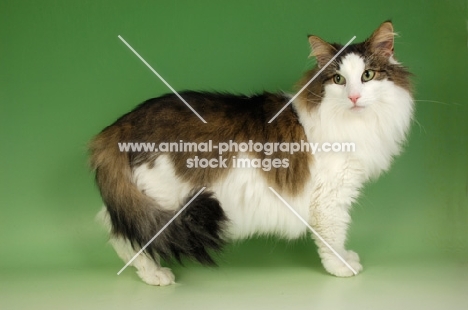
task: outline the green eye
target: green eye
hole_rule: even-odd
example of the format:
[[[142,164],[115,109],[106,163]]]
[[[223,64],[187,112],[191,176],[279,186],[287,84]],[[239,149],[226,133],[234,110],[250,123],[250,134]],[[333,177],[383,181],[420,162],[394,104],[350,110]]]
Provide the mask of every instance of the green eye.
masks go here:
[[[343,76],[339,74],[335,74],[333,77],[333,81],[335,84],[342,85],[346,84],[346,80]]]
[[[363,82],[367,82],[371,80],[375,77],[375,71],[373,70],[367,69],[369,70],[365,70],[361,77],[361,79]]]

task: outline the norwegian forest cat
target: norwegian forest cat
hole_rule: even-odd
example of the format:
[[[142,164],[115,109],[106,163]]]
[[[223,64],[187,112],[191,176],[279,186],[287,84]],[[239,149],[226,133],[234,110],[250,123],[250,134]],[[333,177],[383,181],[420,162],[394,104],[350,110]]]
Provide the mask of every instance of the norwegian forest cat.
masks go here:
[[[250,96],[188,91],[179,93],[207,123],[202,122],[176,95],[171,94],[148,100],[104,129],[90,144],[91,162],[105,207],[99,215],[110,231],[110,241],[117,253],[125,262],[129,262],[139,250],[144,249],[132,262],[142,280],[151,285],[170,285],[175,279],[171,270],[160,265],[160,258],[180,260],[183,256],[207,264],[214,264],[209,252],[219,250],[227,240],[246,238],[253,235],[275,234],[287,239],[297,238],[307,233],[307,227],[270,189],[276,191],[324,240],[313,235],[324,268],[331,274],[341,277],[352,276],[362,270],[357,253],[345,249],[347,229],[351,221],[350,209],[364,183],[389,169],[393,157],[400,152],[411,123],[413,106],[409,73],[393,56],[394,35],[392,23],[388,21],[380,25],[366,41],[348,46],[327,66],[343,45],[328,43],[316,36],[308,36],[316,66],[298,83],[299,89],[304,86],[322,69],[321,73],[286,107],[292,96],[282,93],[266,93]],[[309,143],[323,145],[342,142],[353,143],[355,150],[345,152],[312,152],[303,145]],[[122,149],[123,143],[149,143],[156,146],[154,150]],[[292,153],[294,143],[305,148]],[[159,231],[159,236],[147,244]]]

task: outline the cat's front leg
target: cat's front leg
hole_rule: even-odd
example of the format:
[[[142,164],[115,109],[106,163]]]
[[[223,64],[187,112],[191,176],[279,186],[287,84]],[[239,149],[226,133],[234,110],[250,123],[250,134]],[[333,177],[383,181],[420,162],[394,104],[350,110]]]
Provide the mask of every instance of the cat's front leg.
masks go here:
[[[347,227],[346,216],[337,214],[337,212],[333,212],[329,214],[325,214],[315,215],[316,220],[311,225],[320,236],[320,238],[314,235],[314,239],[318,247],[318,252],[324,267],[329,273],[339,277],[349,277],[357,274],[362,270],[362,266],[358,254],[350,250],[346,250],[345,246]]]
[[[318,247],[318,252],[324,267],[329,273],[339,277],[349,277],[359,273],[362,268],[358,254],[353,251],[346,250],[345,245],[348,227],[351,221],[349,212],[352,199],[339,199],[343,189],[337,191],[333,190],[320,191],[318,195],[315,195],[311,208],[311,213],[309,222],[312,227],[320,237],[312,235]],[[337,256],[339,255],[348,264],[346,264]],[[326,185],[322,184],[321,189],[323,190]]]

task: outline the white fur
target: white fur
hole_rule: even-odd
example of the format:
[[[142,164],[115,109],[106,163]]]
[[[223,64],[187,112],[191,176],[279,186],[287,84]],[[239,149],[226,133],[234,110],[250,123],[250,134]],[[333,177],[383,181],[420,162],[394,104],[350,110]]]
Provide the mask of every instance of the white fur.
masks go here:
[[[409,127],[413,110],[413,102],[410,94],[404,89],[387,80],[378,81],[374,80],[364,83],[360,81],[361,75],[364,70],[364,62],[362,58],[354,54],[350,54],[343,58],[343,64],[340,68],[340,72],[347,80],[346,85],[330,84],[326,86],[325,95],[319,108],[312,112],[298,111],[307,136],[310,141],[319,143],[330,142],[353,142],[356,146],[356,153],[330,157],[352,162],[355,167],[362,170],[365,179],[376,177],[382,172],[388,170],[393,156],[398,155]],[[349,94],[357,91],[362,97],[356,102],[360,109],[352,109],[353,103],[348,99]],[[320,157],[329,157],[330,154],[317,154],[317,162],[320,162]]]
[[[225,181],[216,184],[211,188],[214,192],[231,223],[229,230],[230,237],[235,238],[246,238],[256,234],[276,234],[288,239],[299,238],[307,229],[294,214],[270,191],[266,182],[258,169],[241,168],[231,169]],[[308,218],[310,198],[306,196],[292,197],[284,195],[284,199],[304,218]],[[306,191],[310,192],[310,184]]]
[[[214,192],[229,220],[228,236],[233,239],[238,239],[250,237],[255,234],[277,234],[286,238],[296,238],[305,232],[306,228],[269,189],[267,184],[258,169],[242,168],[232,168],[224,180],[214,184],[205,189]],[[174,168],[167,155],[162,155],[156,158],[154,168],[149,169],[147,165],[140,166],[134,170],[134,176],[135,182],[140,190],[144,190],[145,194],[157,200],[163,209],[179,209],[184,199],[189,193],[192,187],[187,183],[183,182],[175,175]],[[284,198],[292,205],[301,216],[308,219],[310,198],[285,196]],[[306,191],[310,192],[310,188]]]
[[[413,108],[412,98],[407,91],[386,80],[378,81],[361,82],[361,76],[365,68],[363,59],[355,54],[350,54],[344,57],[339,73],[346,78],[346,85],[330,84],[326,86],[326,94],[319,107],[311,111],[301,110],[294,104],[309,141],[314,143],[353,142],[356,146],[356,153],[316,153],[310,170],[312,178],[306,185],[302,195],[292,197],[280,192],[284,198],[357,272],[362,270],[357,253],[345,250],[346,232],[351,219],[349,213],[351,207],[364,183],[389,168],[393,156],[398,154],[409,127]],[[231,168],[226,177],[219,182],[208,186],[207,190],[213,191],[229,219],[230,224],[228,234],[232,238],[246,238],[256,234],[276,234],[289,239],[298,237],[306,232],[306,228],[286,206],[268,189],[268,185],[258,169]],[[175,174],[174,166],[166,155],[161,155],[155,161],[153,169],[143,165],[133,170],[134,180],[140,190],[157,200],[162,207],[168,209],[178,209],[186,196],[192,188],[189,184],[180,180]],[[133,263],[142,279],[149,284],[162,285],[173,283],[174,277],[170,271],[161,267],[143,254],[140,258]],[[316,240],[323,265],[328,272],[337,276],[350,276],[354,274],[321,242]],[[121,240],[112,239],[111,242],[121,258],[125,261],[130,259],[134,253],[129,244]],[[355,109],[348,95],[360,95]]]
[[[184,198],[188,195],[192,188],[188,183],[183,181],[175,175],[175,169],[167,155],[160,155],[154,162],[154,167],[150,170],[147,165],[143,165],[139,166],[133,170],[133,179],[138,188],[150,197],[154,198],[163,209],[174,210],[180,208],[180,205],[184,202]]]

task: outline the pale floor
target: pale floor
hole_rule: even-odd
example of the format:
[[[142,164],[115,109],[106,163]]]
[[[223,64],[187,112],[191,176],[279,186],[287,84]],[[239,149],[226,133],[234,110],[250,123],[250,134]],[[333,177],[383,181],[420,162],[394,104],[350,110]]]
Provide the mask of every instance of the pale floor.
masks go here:
[[[152,287],[140,281],[132,268],[125,270],[120,276],[116,275],[119,265],[101,269],[59,269],[11,271],[4,272],[0,284],[0,309],[263,309],[445,309],[468,309],[468,264],[446,260],[418,261],[407,262],[384,262],[380,265],[367,265],[365,271],[356,277],[345,279],[335,278],[324,273],[320,266],[313,262],[313,266],[288,266],[284,264],[259,266],[223,266],[216,268],[207,268],[199,266],[176,267],[175,272],[178,284],[166,287]]]

